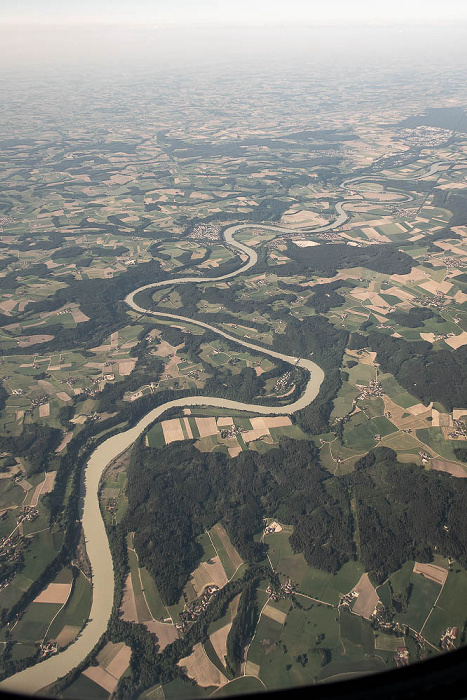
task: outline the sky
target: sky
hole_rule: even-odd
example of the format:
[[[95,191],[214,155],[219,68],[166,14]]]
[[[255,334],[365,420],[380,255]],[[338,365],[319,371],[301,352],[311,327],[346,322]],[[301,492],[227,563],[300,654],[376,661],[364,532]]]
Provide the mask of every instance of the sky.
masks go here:
[[[0,24],[126,24],[151,24],[163,26],[199,25],[204,26],[257,26],[343,23],[362,24],[427,24],[467,22],[467,0],[384,0],[281,0],[2,0]]]

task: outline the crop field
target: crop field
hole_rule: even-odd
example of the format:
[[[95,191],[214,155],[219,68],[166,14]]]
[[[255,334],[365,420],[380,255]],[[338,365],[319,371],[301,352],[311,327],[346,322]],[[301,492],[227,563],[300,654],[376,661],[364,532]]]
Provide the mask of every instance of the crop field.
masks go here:
[[[453,570],[449,574],[437,604],[429,618],[424,629],[423,634],[432,644],[437,645],[442,633],[449,627],[457,627],[461,631],[467,617],[465,611],[465,592],[467,584],[467,572],[456,564]]]
[[[64,628],[68,626],[79,631],[81,629],[89,615],[92,595],[91,584],[81,572],[74,581],[72,593],[67,603],[54,620],[47,634],[47,639],[57,639]]]
[[[397,614],[396,619],[401,622],[406,624],[413,629],[420,631],[429,615],[441,590],[440,585],[418,574],[412,574],[410,578],[410,582],[412,586],[406,612]]]
[[[232,577],[243,562],[243,561],[237,551],[231,543],[227,533],[221,524],[217,524],[208,532],[213,546],[215,548],[225,570],[228,580]]]
[[[30,642],[41,641],[45,636],[49,626],[53,618],[61,608],[61,605],[57,605],[46,603],[32,603],[28,608],[22,619],[15,627],[13,634],[13,638],[18,642]]]

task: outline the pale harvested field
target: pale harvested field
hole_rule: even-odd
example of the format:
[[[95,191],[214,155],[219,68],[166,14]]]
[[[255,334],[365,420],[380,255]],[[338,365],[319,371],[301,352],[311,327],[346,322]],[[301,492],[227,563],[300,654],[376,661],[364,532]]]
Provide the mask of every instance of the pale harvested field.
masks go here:
[[[1,303],[0,304],[0,309],[5,312],[8,312],[13,310],[17,303],[17,301],[15,300],[8,300]]]
[[[97,654],[97,662],[102,668],[107,669],[107,667],[125,645],[123,642],[117,643],[108,642],[101,651]]]
[[[447,473],[457,478],[467,478],[467,472],[460,464],[446,460],[440,459],[431,459],[431,468],[435,470]]]
[[[102,668],[99,666],[91,666],[84,671],[83,670],[83,675],[87,677],[96,683],[103,688],[109,693],[113,693],[118,684],[118,680]]]
[[[429,410],[432,410],[432,403],[431,405],[427,407],[425,406],[421,403],[419,403],[406,409],[407,413],[408,412],[412,415],[417,416],[421,415]]]
[[[162,421],[161,425],[163,432],[164,437],[166,444],[180,440],[184,440],[184,435],[182,427],[180,423],[180,418],[172,419],[166,421]]]
[[[236,569],[244,562],[236,550],[231,543],[229,538],[225,530],[222,525],[219,523],[214,526],[213,529],[216,533],[220,539],[233,566]]]
[[[119,332],[117,331],[113,333],[112,333],[110,337],[110,344],[112,348],[116,348],[118,346],[119,338]]]
[[[307,241],[297,240],[299,241],[294,241],[295,245],[302,248],[309,247],[315,247],[320,245],[320,244],[314,241]]]
[[[436,409],[432,408],[432,427],[452,427],[453,423],[452,418],[450,414],[440,413]]]
[[[217,426],[220,427],[228,427],[233,426],[234,422],[232,417],[219,417],[217,420]]]
[[[71,643],[75,638],[80,631],[80,627],[76,626],[65,625],[55,640],[59,647],[64,647]]]
[[[32,335],[30,336],[25,336],[20,338],[18,343],[19,347],[25,348],[35,344],[44,343],[53,340],[54,336],[52,335]]]
[[[385,293],[391,295],[398,297],[402,301],[411,301],[415,295],[408,292],[399,288],[399,287],[394,286],[387,289]]]
[[[129,573],[126,578],[121,606],[122,619],[129,622],[138,622],[137,612],[136,607],[136,603],[132,583],[131,574]]]
[[[228,579],[220,559],[217,555],[208,562],[202,562],[194,572],[192,576],[191,582],[198,597],[202,594],[206,586],[214,584],[221,588],[226,585]]]
[[[232,458],[234,458],[243,451],[239,444],[237,448],[237,446],[233,447],[229,447],[228,450],[229,456]]]
[[[39,417],[48,417],[50,414],[50,405],[48,402],[47,404],[43,404],[39,406]]]
[[[364,573],[354,589],[359,594],[352,609],[354,613],[363,617],[369,619],[379,601],[378,595],[374,587],[371,583],[368,574]]]
[[[420,332],[420,335],[421,339],[431,343],[434,343],[436,337],[434,333],[426,332]]]
[[[134,368],[136,364],[136,359],[129,359],[129,360],[118,362],[118,371],[120,376],[126,376],[130,375]]]
[[[460,420],[466,417],[467,415],[467,408],[462,408],[464,409],[453,409],[452,414],[453,419],[456,420]]]
[[[467,331],[463,331],[462,333],[456,336],[449,338],[448,338],[444,341],[454,349],[456,349],[467,344]]]
[[[431,580],[443,586],[448,576],[448,571],[441,567],[432,564],[426,563],[419,563],[415,562],[413,573],[422,575],[426,578]]]
[[[58,392],[57,394],[57,398],[64,402],[71,402],[72,400],[70,396],[65,392]]]
[[[212,436],[217,434],[218,432],[216,423],[216,419],[213,417],[207,417],[205,418],[195,418],[196,424],[199,432],[200,438]]]
[[[75,323],[79,323],[88,321],[90,319],[81,310],[77,309],[73,309],[72,312],[72,316]]]
[[[465,258],[467,254],[466,251],[461,248],[446,241],[437,241],[436,245],[439,247],[449,251],[449,252],[457,254],[464,258]]]
[[[67,601],[71,588],[72,583],[50,583],[34,600],[33,602],[40,603],[47,603],[63,605]]]
[[[263,419],[265,426],[269,429],[273,428],[284,427],[292,425],[291,419],[287,416],[279,416],[275,417],[267,417]]]
[[[265,429],[255,429],[257,430],[252,430],[242,433],[242,437],[245,443],[246,443],[260,439],[261,437],[269,435],[269,430]]]
[[[371,294],[372,293],[367,290],[353,289],[350,292],[351,296],[361,301],[366,301],[364,300],[370,299]]]
[[[29,505],[33,507],[36,507],[40,496],[43,490],[44,486],[44,482],[42,482],[36,486]]]
[[[267,427],[266,426],[264,417],[253,417],[251,418],[250,419],[250,423],[253,430],[264,430],[266,435],[269,432]]]
[[[287,614],[275,608],[268,604],[263,608],[263,614],[282,625],[286,622]]]
[[[56,453],[60,453],[65,448],[72,438],[73,436],[73,432],[69,431],[63,438],[58,447],[57,447],[55,451]]]
[[[402,418],[403,415],[407,413],[407,410],[394,402],[387,395],[383,395],[385,410],[391,412],[391,421],[398,429],[411,429],[413,430],[421,428],[429,427],[433,424],[427,422],[427,418],[431,416],[431,408],[425,409],[427,413],[423,414],[415,415],[411,418]]]
[[[458,291],[454,296],[455,301],[459,304],[461,304],[467,302],[467,294],[461,291]]]
[[[184,417],[186,418],[183,418],[185,428],[187,433],[188,439],[193,439],[192,429],[191,428],[188,418]]]
[[[390,239],[385,235],[380,233],[373,228],[371,227],[365,227],[367,228],[362,228],[362,232],[371,240],[375,240],[385,242],[390,242]]]
[[[121,677],[128,667],[129,665],[132,652],[130,647],[124,645],[122,649],[120,649],[114,659],[107,665],[106,671],[116,678],[117,680]]]
[[[20,487],[23,488],[24,491],[27,492],[33,488],[32,484],[31,484],[26,480],[24,479],[19,482],[18,482]]]
[[[327,224],[328,220],[313,211],[307,210],[301,210],[296,212],[289,210],[283,214],[281,221],[284,225],[291,226],[318,226]]]
[[[427,282],[421,283],[419,286],[424,289],[433,294],[437,294],[439,292],[448,293],[452,287],[452,284],[448,282],[437,282],[432,280]]]
[[[229,606],[231,620],[226,625],[211,635],[210,640],[220,660],[224,663],[224,660],[227,655],[227,641],[228,635],[232,626],[232,623],[236,616],[240,599],[240,593],[234,599]]]
[[[147,621],[143,623],[146,628],[157,636],[158,640],[159,651],[163,651],[166,647],[178,638],[177,630],[173,624],[163,623],[155,620],[153,621]]]
[[[228,682],[226,677],[214,666],[207,656],[201,642],[195,645],[192,655],[181,659],[178,663],[179,666],[186,669],[187,675],[194,680],[199,686],[204,687],[214,686],[219,687],[224,685]]]
[[[215,632],[210,636],[210,640],[215,651],[222,663],[225,663],[225,658],[227,654],[227,640],[230,630],[232,626],[231,622]]]
[[[362,355],[358,357],[359,361],[364,365],[373,366],[376,360],[377,354],[378,353],[374,352],[367,351]]]

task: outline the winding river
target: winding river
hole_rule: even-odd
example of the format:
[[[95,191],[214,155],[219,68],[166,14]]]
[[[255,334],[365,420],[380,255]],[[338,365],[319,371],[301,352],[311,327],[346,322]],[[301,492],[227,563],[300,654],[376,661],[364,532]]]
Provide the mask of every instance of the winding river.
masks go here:
[[[270,230],[276,233],[296,234],[298,231],[271,225],[247,224],[230,226],[224,233],[225,242],[247,256],[245,264],[236,271],[216,278],[182,277],[142,286],[127,296],[126,303],[135,311],[161,318],[187,322],[207,329],[238,345],[303,368],[310,374],[305,390],[298,400],[288,405],[279,407],[250,404],[219,398],[204,396],[188,397],[172,400],[152,410],[133,427],[109,438],[96,448],[84,468],[84,485],[81,503],[81,519],[88,555],[92,570],[93,596],[89,620],[76,640],[65,650],[0,682],[0,690],[32,694],[53,683],[76,667],[91,651],[105,632],[111,613],[114,595],[114,579],[112,558],[104,524],[100,511],[98,494],[100,479],[107,466],[119,455],[131,446],[142,433],[167,410],[174,407],[211,406],[264,414],[292,414],[310,404],[316,397],[324,377],[322,369],[312,361],[282,354],[231,335],[209,324],[174,314],[152,311],[140,307],[135,301],[135,295],[147,289],[186,283],[215,282],[235,277],[245,273],[257,263],[257,254],[255,250],[235,240],[234,235],[245,229],[257,229]],[[349,218],[344,201],[336,204],[337,218],[329,224],[307,232],[311,234],[332,230],[344,224]],[[348,187],[357,182],[372,179],[362,177],[344,182],[342,187]]]

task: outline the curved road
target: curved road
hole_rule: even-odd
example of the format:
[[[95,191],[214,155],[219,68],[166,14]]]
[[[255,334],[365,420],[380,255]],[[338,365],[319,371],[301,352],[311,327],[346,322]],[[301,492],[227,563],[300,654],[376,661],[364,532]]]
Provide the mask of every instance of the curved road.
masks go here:
[[[312,361],[285,355],[240,339],[206,323],[178,315],[146,310],[134,302],[135,295],[146,289],[190,282],[213,282],[238,276],[254,266],[258,260],[256,251],[234,239],[234,235],[240,230],[253,228],[291,234],[299,232],[290,229],[273,226],[247,223],[229,227],[224,234],[225,242],[248,256],[247,262],[236,271],[216,278],[187,277],[167,280],[143,286],[128,295],[125,301],[133,310],[158,317],[188,322],[210,330],[230,341],[269,356],[306,369],[309,374],[309,379],[301,398],[287,406],[276,407],[242,403],[221,398],[199,396],[176,399],[154,409],[145,416],[132,428],[109,438],[96,448],[84,468],[84,486],[82,498],[82,525],[93,578],[93,594],[90,619],[77,639],[66,650],[8,678],[0,683],[0,690],[30,694],[36,693],[65,675],[78,665],[94,647],[105,632],[111,613],[114,595],[113,564],[106,532],[99,505],[98,493],[101,476],[109,463],[132,445],[145,429],[171,407],[212,406],[264,414],[291,414],[309,405],[316,397],[324,377],[322,369]],[[307,232],[317,233],[335,229],[347,221],[349,217],[345,210],[345,201],[336,204],[337,218],[331,223]],[[343,182],[343,187],[364,179],[363,177]]]

